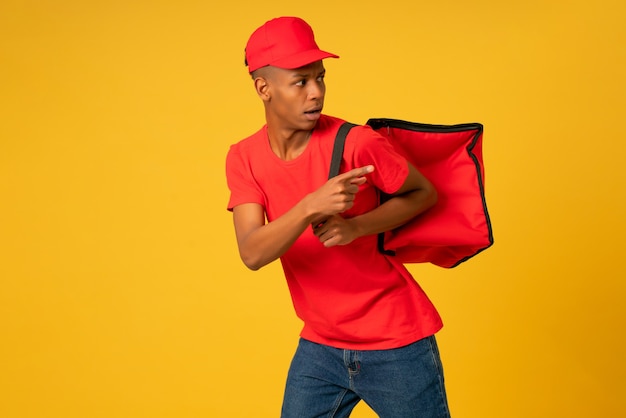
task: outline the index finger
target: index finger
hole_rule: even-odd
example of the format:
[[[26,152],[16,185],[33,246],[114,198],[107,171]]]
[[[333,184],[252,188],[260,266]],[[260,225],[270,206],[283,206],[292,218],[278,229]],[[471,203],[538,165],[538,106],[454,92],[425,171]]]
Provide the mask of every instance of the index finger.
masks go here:
[[[358,167],[360,168],[355,168],[349,171],[338,176],[341,179],[351,179],[361,177],[365,175],[374,171],[374,166],[372,165],[366,165],[368,166]]]

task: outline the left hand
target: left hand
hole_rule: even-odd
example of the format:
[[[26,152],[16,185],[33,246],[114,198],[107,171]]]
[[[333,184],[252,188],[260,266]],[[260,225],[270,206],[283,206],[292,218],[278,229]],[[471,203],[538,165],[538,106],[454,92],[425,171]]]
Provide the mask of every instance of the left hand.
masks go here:
[[[345,219],[339,215],[333,215],[325,221],[312,226],[314,235],[318,237],[320,241],[326,247],[331,247],[337,245],[344,245],[348,244],[358,237],[357,232],[349,219]]]

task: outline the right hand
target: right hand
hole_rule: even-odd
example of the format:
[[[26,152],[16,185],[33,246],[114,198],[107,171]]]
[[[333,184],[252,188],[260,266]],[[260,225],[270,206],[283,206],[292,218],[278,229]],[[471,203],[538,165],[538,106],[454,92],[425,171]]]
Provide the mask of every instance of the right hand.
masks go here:
[[[322,186],[314,192],[309,194],[311,211],[315,214],[313,226],[323,223],[329,217],[347,210],[353,206],[356,193],[359,191],[359,186],[365,183],[366,179],[365,175],[375,171],[372,165],[362,167],[353,169],[330,179]]]

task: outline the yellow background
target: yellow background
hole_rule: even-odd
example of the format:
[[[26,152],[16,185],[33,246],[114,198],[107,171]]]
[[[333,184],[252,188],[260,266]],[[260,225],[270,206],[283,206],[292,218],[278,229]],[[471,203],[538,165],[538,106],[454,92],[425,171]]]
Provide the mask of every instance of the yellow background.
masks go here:
[[[439,336],[453,416],[469,418],[625,416],[626,374],[624,325],[626,210],[625,11],[619,0],[502,2],[498,1],[231,1],[1,1],[0,14],[0,416],[7,418],[277,417],[280,406],[284,378],[300,330],[277,262],[257,272],[247,271],[238,259],[227,202],[223,160],[230,144],[255,131],[263,122],[262,110],[243,65],[243,46],[253,29],[275,15],[300,15],[314,27],[319,45],[342,56],[328,61],[326,112],[362,124],[370,117],[390,117],[428,123],[483,122],[487,195],[496,241],[492,248],[456,269],[446,270],[427,265],[410,266],[439,309],[447,325]],[[374,417],[366,405],[359,405],[353,417]]]

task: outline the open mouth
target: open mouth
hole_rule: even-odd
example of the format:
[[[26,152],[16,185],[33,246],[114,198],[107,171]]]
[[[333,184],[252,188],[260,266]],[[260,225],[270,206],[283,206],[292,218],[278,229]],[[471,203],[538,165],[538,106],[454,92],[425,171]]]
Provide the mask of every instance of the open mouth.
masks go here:
[[[308,120],[314,122],[312,121],[317,121],[321,116],[321,107],[317,109],[306,111],[304,113],[304,117]]]
[[[304,112],[304,114],[305,118],[311,121],[314,121],[318,120],[321,115],[322,108],[321,107],[317,107],[312,109],[311,109]]]

